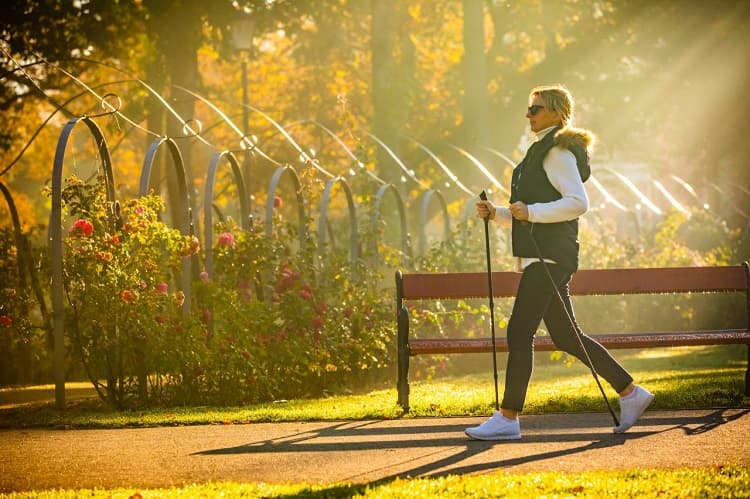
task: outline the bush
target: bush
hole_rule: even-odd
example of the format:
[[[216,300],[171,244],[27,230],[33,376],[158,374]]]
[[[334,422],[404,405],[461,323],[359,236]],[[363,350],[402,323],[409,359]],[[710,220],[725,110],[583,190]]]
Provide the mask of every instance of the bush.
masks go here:
[[[158,217],[165,207],[158,197],[149,196],[124,203],[120,220],[113,220],[105,198],[104,179],[92,186],[76,178],[70,178],[63,189],[63,202],[69,216],[75,220],[64,239],[67,250],[64,258],[65,294],[67,300],[65,329],[72,348],[101,398],[120,408],[160,401],[166,392],[180,392],[176,387],[190,383],[194,376],[190,369],[201,352],[199,323],[181,312],[185,297],[184,290],[172,289],[171,282],[177,282],[183,259],[192,257],[198,250],[197,239],[167,227]]]

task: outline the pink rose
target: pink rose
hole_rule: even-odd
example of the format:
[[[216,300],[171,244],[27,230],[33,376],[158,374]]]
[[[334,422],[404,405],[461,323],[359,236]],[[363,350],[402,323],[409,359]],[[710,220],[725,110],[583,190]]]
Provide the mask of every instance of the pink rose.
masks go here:
[[[168,293],[168,289],[169,287],[167,282],[161,281],[163,282],[159,282],[156,286],[156,292],[159,294],[165,295]]]
[[[218,242],[220,246],[227,246],[233,248],[236,246],[235,240],[233,234],[230,232],[224,232],[219,235]]]

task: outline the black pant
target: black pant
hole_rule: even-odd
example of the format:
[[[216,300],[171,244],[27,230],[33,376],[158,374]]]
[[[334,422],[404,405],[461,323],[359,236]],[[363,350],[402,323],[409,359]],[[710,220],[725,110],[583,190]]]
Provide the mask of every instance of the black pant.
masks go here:
[[[533,338],[543,318],[550,336],[557,348],[574,356],[588,366],[588,362],[569,320],[541,262],[536,262],[526,267],[521,278],[507,330],[509,352],[507,364],[504,395],[501,408],[519,411],[523,409],[526,394],[533,367]],[[626,388],[633,380],[629,373],[615,360],[603,346],[591,338],[582,334],[575,318],[570,298],[568,284],[573,275],[556,264],[547,264],[575,327],[581,338],[598,375],[604,378],[618,393]]]

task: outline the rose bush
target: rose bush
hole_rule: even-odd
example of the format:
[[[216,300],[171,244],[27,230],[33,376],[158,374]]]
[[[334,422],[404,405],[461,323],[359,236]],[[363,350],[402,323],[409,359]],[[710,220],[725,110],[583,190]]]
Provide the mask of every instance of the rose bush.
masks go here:
[[[32,322],[32,314],[36,313],[36,306],[30,286],[30,276],[26,275],[28,271],[19,264],[21,257],[15,243],[15,233],[10,227],[0,227],[0,273],[3,277],[3,281],[0,285],[0,351],[3,356],[3,362],[0,362],[0,385],[14,385],[35,379],[48,367],[44,335],[39,333],[44,331]]]
[[[63,200],[68,216],[77,220],[70,226],[65,240],[66,252],[64,259],[66,310],[66,331],[71,347],[82,363],[87,375],[102,398],[118,408],[157,402],[171,398],[184,399],[184,386],[194,384],[194,367],[202,355],[201,324],[181,312],[184,293],[175,287],[171,292],[169,282],[177,282],[183,259],[191,257],[197,250],[194,239],[166,226],[159,218],[165,207],[159,198],[151,196],[129,201],[122,206],[121,219],[113,221],[105,197],[103,179],[93,186],[75,178],[68,179],[63,191]]]
[[[232,225],[218,224],[216,230],[219,235],[214,251],[215,267],[213,275],[204,274],[196,287],[197,300],[209,312],[211,331],[205,377],[207,392],[215,402],[232,403],[316,395],[353,382],[363,375],[376,376],[392,363],[393,351],[391,344],[393,332],[390,296],[376,292],[382,286],[380,278],[360,264],[354,269],[344,254],[331,250],[320,252],[311,238],[300,244],[291,227],[279,226],[277,232],[288,237],[268,239],[262,226],[245,232]],[[289,240],[302,249],[293,250]]]

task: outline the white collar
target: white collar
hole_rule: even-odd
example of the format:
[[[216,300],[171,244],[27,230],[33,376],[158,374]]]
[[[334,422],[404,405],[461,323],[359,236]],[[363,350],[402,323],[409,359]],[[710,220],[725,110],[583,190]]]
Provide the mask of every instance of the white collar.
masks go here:
[[[555,128],[559,126],[557,125],[553,125],[549,127],[539,131],[534,134],[534,142],[540,141],[541,140],[551,131]]]

